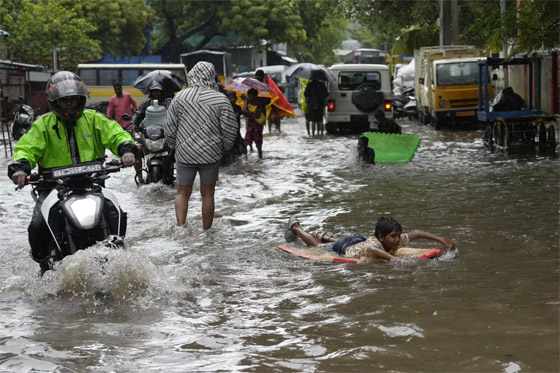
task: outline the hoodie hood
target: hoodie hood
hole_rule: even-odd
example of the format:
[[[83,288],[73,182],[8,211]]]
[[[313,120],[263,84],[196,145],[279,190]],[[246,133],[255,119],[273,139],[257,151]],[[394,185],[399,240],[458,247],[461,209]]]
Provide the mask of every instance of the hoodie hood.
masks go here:
[[[188,80],[189,86],[194,87],[203,87],[212,89],[218,91],[218,86],[216,80],[216,73],[215,68],[213,64],[209,62],[201,61],[196,64],[188,73]]]

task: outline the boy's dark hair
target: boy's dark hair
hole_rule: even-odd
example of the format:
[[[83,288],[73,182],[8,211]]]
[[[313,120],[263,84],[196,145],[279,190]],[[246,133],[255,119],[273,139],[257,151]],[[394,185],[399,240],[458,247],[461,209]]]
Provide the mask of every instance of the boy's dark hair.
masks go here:
[[[248,96],[250,94],[255,94],[253,95],[258,96],[258,90],[257,90],[253,88],[252,88],[247,91]]]
[[[113,85],[114,88],[119,87],[123,88],[122,87],[122,83],[118,82],[114,82]]]
[[[382,217],[378,219],[378,220],[375,226],[374,236],[378,238],[387,236],[394,231],[402,233],[402,228],[401,224],[391,217]]]

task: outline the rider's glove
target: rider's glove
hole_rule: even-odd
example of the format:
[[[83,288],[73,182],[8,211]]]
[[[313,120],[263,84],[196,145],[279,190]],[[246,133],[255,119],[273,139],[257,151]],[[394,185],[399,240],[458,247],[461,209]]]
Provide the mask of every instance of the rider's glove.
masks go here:
[[[20,170],[21,171],[17,171],[12,175],[12,179],[13,183],[17,185],[19,189],[22,189],[26,183],[27,175],[25,172]]]
[[[129,167],[133,166],[136,162],[136,158],[133,153],[129,152],[126,153],[121,156],[121,160],[123,167]]]

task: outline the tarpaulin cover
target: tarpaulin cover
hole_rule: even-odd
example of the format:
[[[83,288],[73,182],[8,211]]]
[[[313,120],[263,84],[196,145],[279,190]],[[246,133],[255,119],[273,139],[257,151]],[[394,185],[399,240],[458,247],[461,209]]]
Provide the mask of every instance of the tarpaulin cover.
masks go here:
[[[418,136],[410,134],[394,134],[374,132],[366,132],[361,135],[369,139],[368,147],[372,148],[375,153],[375,163],[394,162],[401,163],[411,161],[419,145],[420,139]]]

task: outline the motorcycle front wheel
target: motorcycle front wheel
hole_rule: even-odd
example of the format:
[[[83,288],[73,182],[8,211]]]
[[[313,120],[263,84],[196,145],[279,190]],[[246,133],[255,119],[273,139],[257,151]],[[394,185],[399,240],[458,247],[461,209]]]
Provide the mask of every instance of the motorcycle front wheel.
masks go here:
[[[161,167],[157,165],[155,165],[149,167],[149,182],[156,183],[162,180],[163,178],[163,171]]]

